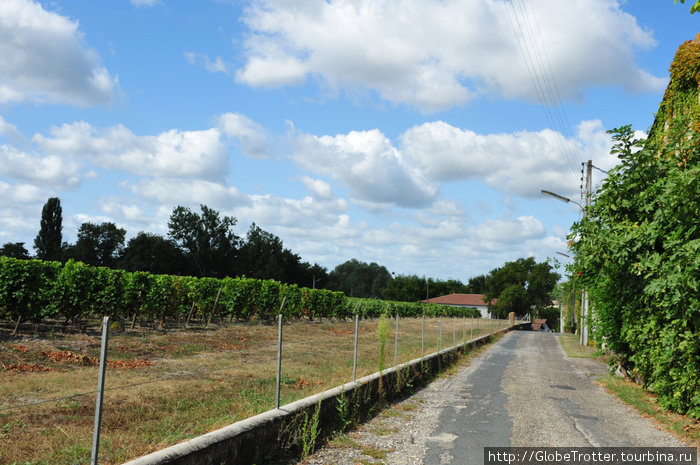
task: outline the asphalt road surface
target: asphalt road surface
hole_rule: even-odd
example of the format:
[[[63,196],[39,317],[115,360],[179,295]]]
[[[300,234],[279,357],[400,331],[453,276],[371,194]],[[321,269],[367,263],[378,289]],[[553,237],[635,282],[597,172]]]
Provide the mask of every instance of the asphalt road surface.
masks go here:
[[[524,446],[529,447],[609,447],[613,446],[640,447],[673,447],[686,446],[594,383],[595,379],[607,373],[607,366],[592,359],[568,359],[560,346],[556,334],[539,332],[520,331],[509,333],[468,366],[449,378],[439,379],[405,402],[412,405],[407,415],[379,416],[350,436],[362,448],[323,448],[307,460],[311,464],[334,464],[379,463],[367,457],[367,450],[388,451],[380,461],[385,464],[418,465],[483,464],[484,447]]]

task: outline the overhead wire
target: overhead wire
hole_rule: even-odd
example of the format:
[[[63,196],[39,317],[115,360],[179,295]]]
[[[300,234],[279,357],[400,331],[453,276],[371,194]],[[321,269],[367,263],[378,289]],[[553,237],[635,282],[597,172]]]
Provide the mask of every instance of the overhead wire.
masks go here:
[[[519,48],[532,82],[537,98],[543,109],[546,119],[553,129],[560,153],[564,158],[565,163],[572,175],[576,176],[577,159],[582,159],[573,143],[569,123],[561,104],[562,100],[546,50],[541,39],[541,32],[537,18],[531,6],[527,7],[523,0],[504,1],[505,8]]]

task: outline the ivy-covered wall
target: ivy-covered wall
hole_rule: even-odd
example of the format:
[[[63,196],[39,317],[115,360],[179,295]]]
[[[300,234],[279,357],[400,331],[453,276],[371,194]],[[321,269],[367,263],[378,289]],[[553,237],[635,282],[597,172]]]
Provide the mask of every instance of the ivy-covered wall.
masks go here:
[[[670,69],[671,79],[646,142],[635,141],[630,126],[623,126],[612,131],[614,143],[613,152],[621,160],[602,184],[585,219],[574,225],[572,237],[575,258],[574,271],[579,272],[591,299],[595,339],[598,344],[605,344],[615,355],[614,362],[643,383],[648,390],[657,394],[661,405],[700,419],[700,103],[699,99],[700,71],[700,34],[696,39],[681,44]]]

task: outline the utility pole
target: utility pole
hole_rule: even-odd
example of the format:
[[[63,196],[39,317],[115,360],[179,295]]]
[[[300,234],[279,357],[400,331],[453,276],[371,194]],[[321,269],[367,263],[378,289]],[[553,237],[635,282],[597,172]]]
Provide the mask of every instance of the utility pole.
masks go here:
[[[582,299],[582,306],[581,313],[582,311],[581,332],[581,345],[588,346],[588,336],[589,326],[588,322],[589,318],[589,301],[587,292],[584,288]],[[592,169],[593,167],[592,160],[588,160],[587,164],[586,185],[586,196],[585,203],[586,207],[584,210],[584,217],[588,215],[588,211],[591,205],[592,189]]]

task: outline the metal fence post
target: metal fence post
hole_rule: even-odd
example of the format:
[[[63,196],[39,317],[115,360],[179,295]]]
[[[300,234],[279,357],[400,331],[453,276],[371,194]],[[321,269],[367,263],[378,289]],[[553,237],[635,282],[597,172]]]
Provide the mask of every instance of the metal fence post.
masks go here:
[[[398,312],[397,310],[396,318],[395,339],[395,347],[394,362],[394,366],[398,365],[397,364],[398,348],[398,343],[399,323],[399,317]]]
[[[474,317],[472,314],[471,318],[470,341],[473,340],[474,321]]]
[[[456,317],[453,317],[453,348],[456,344]]]
[[[425,348],[424,350],[425,330],[425,316],[423,313],[422,320],[422,324],[421,343],[421,358],[424,358]]]
[[[102,339],[98,383],[96,405],[94,425],[91,459],[91,465],[97,465],[98,461],[100,434],[105,376],[109,328],[109,317],[105,316],[103,319],[102,332]]]
[[[353,382],[356,381],[357,364],[358,342],[359,319],[359,315],[357,313],[355,316],[355,326],[354,345],[353,368]]]
[[[283,324],[283,318],[282,314],[279,314],[278,319],[278,350],[277,373],[276,400],[276,409],[280,408],[281,367],[282,351]]]
[[[442,351],[441,350],[442,344],[442,319],[440,315],[439,320],[439,343],[438,352]]]
[[[467,317],[463,316],[463,346],[467,347],[466,346],[466,318]]]

